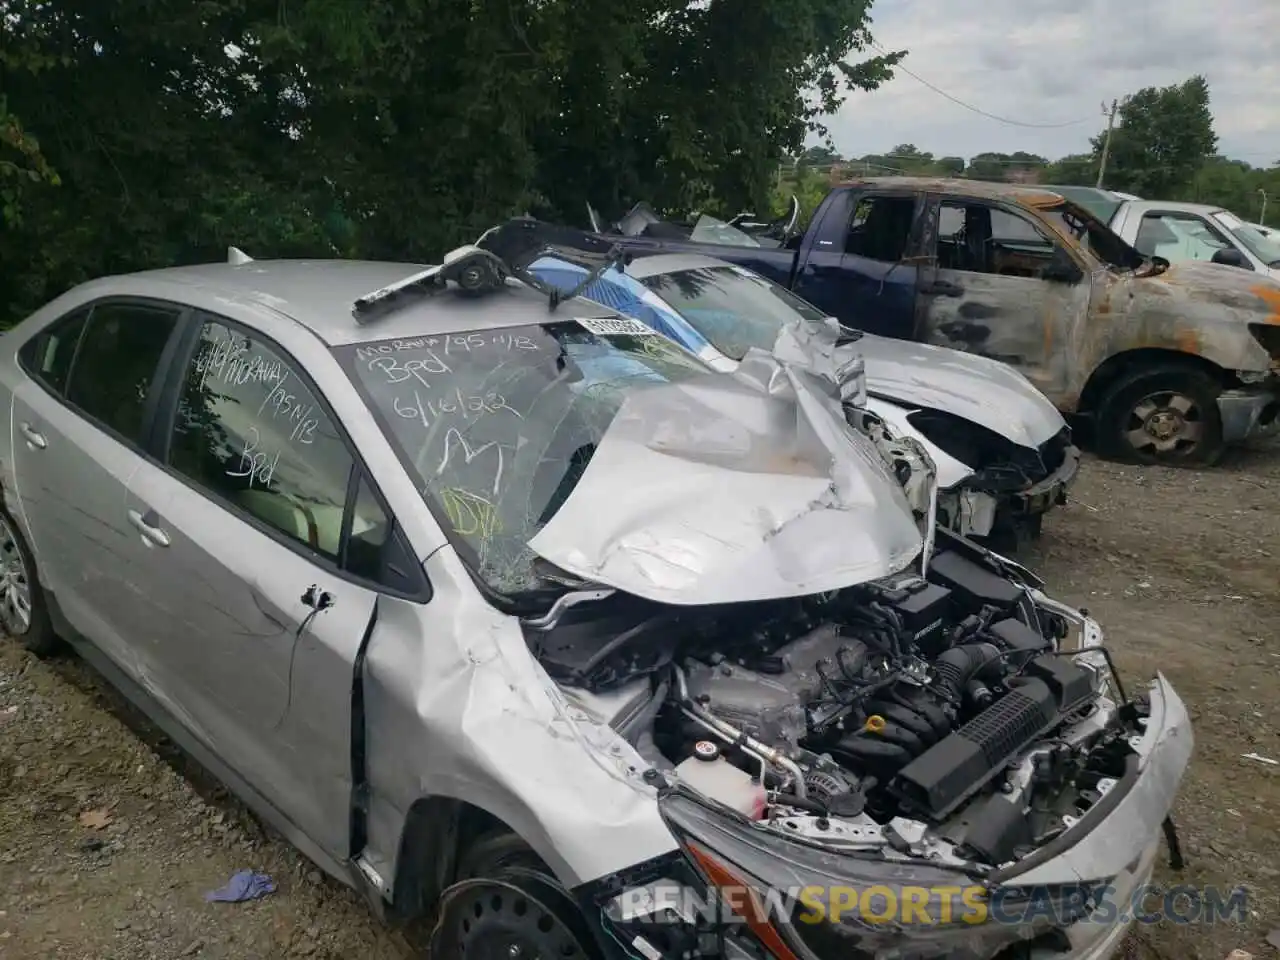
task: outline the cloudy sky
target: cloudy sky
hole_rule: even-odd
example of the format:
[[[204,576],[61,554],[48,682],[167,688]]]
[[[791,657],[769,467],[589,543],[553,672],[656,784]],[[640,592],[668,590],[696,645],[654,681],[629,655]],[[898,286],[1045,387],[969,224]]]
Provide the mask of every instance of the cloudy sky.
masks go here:
[[[1071,124],[1051,127],[1016,126],[983,117],[953,103],[902,72],[874,94],[853,93],[839,113],[827,120],[838,151],[847,156],[886,152],[899,143],[911,143],[936,155],[970,156],[983,151],[1026,151],[1052,157],[1088,150],[1088,138],[1105,126],[1100,104],[1146,86],[1176,84],[1199,72],[1208,78],[1220,152],[1263,166],[1280,161],[1280,0],[995,0],[875,0],[872,10],[874,39],[886,50],[907,49],[903,66],[947,93],[989,113],[1026,124]]]

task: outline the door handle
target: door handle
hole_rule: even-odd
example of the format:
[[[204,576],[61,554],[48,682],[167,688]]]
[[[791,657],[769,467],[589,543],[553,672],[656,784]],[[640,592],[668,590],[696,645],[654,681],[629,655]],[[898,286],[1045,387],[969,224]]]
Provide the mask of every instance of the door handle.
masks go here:
[[[29,422],[22,422],[20,425],[20,430],[28,443],[33,447],[37,449],[43,449],[47,447],[47,442],[43,434],[34,429]]]
[[[154,511],[149,510],[146,515],[136,510],[128,510],[128,516],[131,524],[138,529],[144,538],[157,546],[168,547],[171,541],[167,533],[158,526],[160,520]]]
[[[964,292],[964,288],[958,284],[948,281],[940,280],[927,284],[922,287],[922,293],[954,297],[962,296]]]

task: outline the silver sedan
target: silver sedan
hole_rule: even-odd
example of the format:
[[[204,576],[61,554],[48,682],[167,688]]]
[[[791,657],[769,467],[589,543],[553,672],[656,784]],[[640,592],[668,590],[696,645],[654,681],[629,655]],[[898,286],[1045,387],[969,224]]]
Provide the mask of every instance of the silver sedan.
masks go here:
[[[0,605],[7,629],[43,655],[68,640],[197,758],[330,874],[361,890],[387,918],[434,917],[433,955],[491,958],[674,957],[704,952],[790,959],[875,953],[988,958],[1028,941],[1035,956],[1104,958],[1116,949],[1128,919],[1091,919],[1082,905],[1130,897],[1148,878],[1193,743],[1186,708],[1162,677],[1131,698],[1112,671],[1098,624],[1046,595],[1032,573],[934,525],[928,461],[867,431],[841,391],[819,331],[784,330],[774,351],[750,350],[733,373],[714,373],[642,324],[585,301],[561,299],[470,247],[430,269],[385,263],[236,261],[108,278],[71,290],[4,335]]]

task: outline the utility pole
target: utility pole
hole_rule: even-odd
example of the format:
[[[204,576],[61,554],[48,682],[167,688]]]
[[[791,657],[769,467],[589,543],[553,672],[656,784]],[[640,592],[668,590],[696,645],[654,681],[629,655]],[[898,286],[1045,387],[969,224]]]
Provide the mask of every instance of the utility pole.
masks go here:
[[[1266,210],[1268,199],[1268,195],[1265,189],[1258,188],[1258,192],[1261,196],[1261,208],[1258,222],[1265,225]]]
[[[1107,164],[1116,114],[1118,106],[1117,101],[1113,99],[1109,109],[1104,102],[1102,106],[1102,112],[1109,119],[1101,154],[1099,170],[1096,183],[1098,189],[1102,189]]]

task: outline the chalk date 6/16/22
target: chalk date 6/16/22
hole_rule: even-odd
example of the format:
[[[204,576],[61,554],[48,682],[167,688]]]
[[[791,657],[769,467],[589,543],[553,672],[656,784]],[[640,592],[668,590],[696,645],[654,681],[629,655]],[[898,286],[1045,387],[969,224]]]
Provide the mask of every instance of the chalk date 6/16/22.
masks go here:
[[[407,398],[393,397],[393,409],[398,416],[408,419],[418,419],[424,429],[445,418],[460,417],[469,421],[496,414],[510,414],[523,420],[521,413],[508,405],[504,396],[495,392],[489,392],[482,395],[467,395],[458,390],[454,390],[440,398],[424,399],[418,391],[414,389],[411,403]]]

